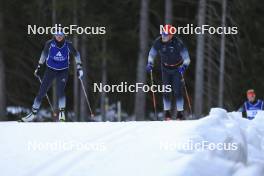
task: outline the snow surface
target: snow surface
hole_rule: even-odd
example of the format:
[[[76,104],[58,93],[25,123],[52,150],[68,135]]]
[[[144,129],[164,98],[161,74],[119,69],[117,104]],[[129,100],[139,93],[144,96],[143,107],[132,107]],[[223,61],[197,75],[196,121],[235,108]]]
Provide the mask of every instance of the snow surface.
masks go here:
[[[83,175],[96,176],[213,176],[264,176],[264,112],[259,112],[256,118],[252,120],[243,119],[240,113],[235,112],[229,113],[222,109],[213,108],[208,116],[199,120],[185,121],[141,122],[125,122],[65,123],[28,123],[6,122],[0,123],[0,172],[1,176],[12,176],[16,175],[27,176],[79,176]],[[209,145],[199,145],[206,141],[212,148],[208,147]],[[214,148],[218,143],[222,148]],[[224,145],[229,146],[223,149]]]

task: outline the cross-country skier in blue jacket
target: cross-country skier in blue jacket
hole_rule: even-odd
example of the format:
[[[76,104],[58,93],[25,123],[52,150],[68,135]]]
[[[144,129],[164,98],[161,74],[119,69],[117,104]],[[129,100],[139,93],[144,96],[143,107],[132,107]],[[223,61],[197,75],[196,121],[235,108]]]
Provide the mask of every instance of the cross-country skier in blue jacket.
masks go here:
[[[258,112],[259,111],[264,110],[264,101],[259,99],[256,99],[256,95],[254,90],[252,89],[251,89],[247,91],[247,98],[248,100],[240,107],[238,111],[244,113],[246,113],[247,118],[250,120],[254,119],[256,115]]]
[[[32,106],[32,112],[25,117],[21,120],[25,122],[30,122],[36,120],[36,115],[41,105],[42,100],[45,96],[51,85],[54,79],[56,79],[57,84],[56,90],[58,98],[59,108],[59,121],[65,121],[65,112],[66,101],[65,94],[64,90],[67,82],[68,75],[70,54],[74,56],[77,67],[79,80],[83,77],[82,65],[79,52],[75,49],[70,41],[66,40],[63,32],[56,32],[53,39],[47,41],[43,50],[40,57],[38,65],[34,73],[35,77],[39,77],[40,71],[44,64],[46,62],[46,67],[45,71],[39,91],[36,97]]]
[[[184,119],[183,113],[184,111],[184,102],[182,85],[181,76],[185,71],[188,67],[190,63],[190,59],[188,51],[181,40],[173,35],[171,32],[172,25],[165,25],[164,27],[168,31],[163,31],[161,35],[155,40],[149,52],[148,59],[148,63],[146,67],[147,72],[150,72],[153,68],[155,56],[159,55],[161,59],[161,63],[162,81],[163,85],[171,85],[174,94],[176,98],[177,116],[178,119]],[[170,92],[163,92],[163,106],[165,113],[165,119],[170,121],[171,117],[171,107]]]

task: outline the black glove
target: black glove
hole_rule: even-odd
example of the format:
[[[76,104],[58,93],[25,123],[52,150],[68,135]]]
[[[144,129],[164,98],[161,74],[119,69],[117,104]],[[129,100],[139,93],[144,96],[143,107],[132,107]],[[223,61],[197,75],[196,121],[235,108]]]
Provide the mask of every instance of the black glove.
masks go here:
[[[43,65],[39,64],[38,65],[34,72],[34,76],[36,77],[40,77],[41,66]]]

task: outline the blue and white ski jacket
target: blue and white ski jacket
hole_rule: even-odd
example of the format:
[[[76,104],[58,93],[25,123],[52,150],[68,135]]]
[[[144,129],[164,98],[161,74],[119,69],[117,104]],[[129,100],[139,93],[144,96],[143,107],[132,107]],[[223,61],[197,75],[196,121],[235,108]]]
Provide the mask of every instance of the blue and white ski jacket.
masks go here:
[[[47,41],[43,50],[40,57],[39,64],[43,64],[45,61],[47,66],[48,67],[54,70],[62,70],[67,69],[69,68],[70,60],[70,54],[73,54],[74,58],[75,56],[76,65],[81,64],[81,61],[79,52],[75,49],[70,41],[66,40],[62,41],[64,42],[59,44],[62,46],[59,46],[58,42],[53,39],[48,41]]]
[[[241,112],[246,112],[247,116],[247,118],[251,120],[255,118],[255,117],[258,112],[259,111],[264,110],[264,104],[263,100],[258,100],[254,103],[252,103],[248,101],[244,102],[243,106],[238,110]]]

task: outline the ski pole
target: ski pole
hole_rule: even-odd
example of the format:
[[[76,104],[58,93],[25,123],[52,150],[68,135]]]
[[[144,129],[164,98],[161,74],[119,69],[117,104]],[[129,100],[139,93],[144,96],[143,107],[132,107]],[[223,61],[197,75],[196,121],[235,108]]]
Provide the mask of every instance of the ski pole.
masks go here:
[[[53,113],[54,114],[56,114],[54,109],[52,105],[48,95],[46,93],[46,98]],[[40,84],[42,84],[42,80],[41,80],[40,76],[37,76],[38,80],[39,80]]]
[[[91,117],[94,117],[93,111],[92,111],[89,100],[87,94],[85,90],[84,84],[82,80],[82,79],[79,78],[79,79],[81,83],[82,89],[84,93],[86,99],[86,103],[87,102]]]
[[[158,120],[156,106],[156,99],[154,91],[152,91],[152,97],[154,110],[154,114],[157,121]],[[153,77],[153,73],[151,69],[150,73],[151,81],[151,86],[155,85],[154,84]]]
[[[182,80],[185,92],[186,96],[189,109],[189,110],[191,114],[191,118],[193,118],[193,115],[192,108],[189,95],[187,89],[186,83],[182,72],[181,74]]]

